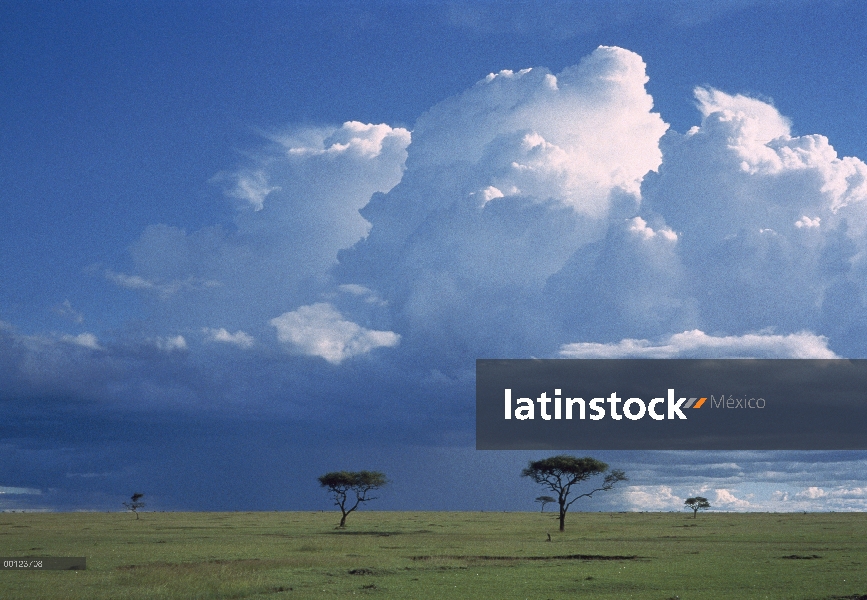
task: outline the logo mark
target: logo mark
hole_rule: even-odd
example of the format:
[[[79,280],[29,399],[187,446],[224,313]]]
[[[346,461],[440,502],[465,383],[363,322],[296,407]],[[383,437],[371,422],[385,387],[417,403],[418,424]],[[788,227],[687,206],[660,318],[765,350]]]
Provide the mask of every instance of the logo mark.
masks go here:
[[[707,399],[706,396],[698,399],[694,398],[690,398],[684,408],[692,408],[696,409],[701,408]]]

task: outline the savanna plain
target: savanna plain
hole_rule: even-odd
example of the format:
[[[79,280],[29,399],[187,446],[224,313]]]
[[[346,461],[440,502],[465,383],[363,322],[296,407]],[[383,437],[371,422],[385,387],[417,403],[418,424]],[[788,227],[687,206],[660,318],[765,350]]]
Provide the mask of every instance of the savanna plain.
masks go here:
[[[0,597],[52,599],[257,599],[354,597],[463,599],[470,598],[523,599],[607,598],[677,600],[736,598],[834,600],[867,599],[867,513],[699,513],[695,519],[692,513],[568,513],[565,532],[558,532],[554,513],[410,512],[366,512],[351,513],[345,529],[337,529],[339,512],[141,513],[139,519],[128,513],[0,513],[0,555],[7,557],[86,556],[86,571],[0,571]]]

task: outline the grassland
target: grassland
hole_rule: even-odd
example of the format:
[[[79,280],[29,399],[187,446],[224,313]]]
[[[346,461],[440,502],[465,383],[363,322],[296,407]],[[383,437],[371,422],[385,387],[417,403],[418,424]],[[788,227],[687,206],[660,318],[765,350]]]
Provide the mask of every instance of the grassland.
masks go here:
[[[464,599],[469,598],[523,599],[606,598],[713,600],[733,598],[834,600],[867,598],[867,513],[761,514],[687,513],[572,513],[567,516],[567,531],[559,534],[552,514],[518,513],[361,512],[350,515],[347,530],[335,530],[339,513],[276,512],[272,513],[143,513],[140,520],[126,513],[0,514],[0,555],[8,557],[41,556],[87,556],[87,571],[0,571],[0,597],[52,599],[205,599],[218,598],[271,599],[351,597]]]

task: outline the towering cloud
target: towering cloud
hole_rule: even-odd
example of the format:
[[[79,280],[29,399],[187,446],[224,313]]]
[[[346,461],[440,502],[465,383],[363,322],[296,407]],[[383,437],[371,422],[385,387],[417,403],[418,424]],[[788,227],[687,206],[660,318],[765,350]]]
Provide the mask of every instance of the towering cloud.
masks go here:
[[[340,257],[340,280],[374,288],[391,302],[395,329],[406,334],[408,346],[442,358],[459,350],[461,357],[495,353],[518,356],[553,352],[563,303],[567,311],[584,301],[573,298],[551,303],[545,288],[547,280],[562,270],[580,249],[605,238],[611,222],[634,216],[644,175],[660,166],[661,153],[657,143],[668,127],[652,109],[652,100],[645,90],[645,65],[638,55],[619,48],[601,47],[579,64],[555,76],[543,68],[493,73],[465,92],[434,107],[417,121],[407,159],[407,169],[400,183],[386,194],[376,194],[360,213],[373,224],[369,235]]]
[[[405,129],[350,121],[340,127],[301,128],[273,137],[272,144],[251,159],[252,165],[237,172],[219,174],[214,182],[225,184],[227,195],[240,200],[234,223],[229,226],[214,226],[190,233],[167,225],[151,225],[131,248],[135,272],[131,275],[109,271],[106,277],[125,288],[139,290],[153,298],[159,326],[165,330],[200,330],[218,322],[244,331],[248,338],[228,340],[225,336],[210,336],[219,341],[232,341],[238,348],[251,345],[246,341],[265,335],[274,342],[274,333],[267,322],[278,315],[318,299],[334,287],[329,282],[329,269],[336,263],[338,251],[365,237],[370,225],[358,213],[374,192],[386,192],[400,180],[410,135]]]
[[[696,94],[703,121],[684,135],[670,132],[661,141],[664,157],[658,176],[650,177],[643,191],[647,210],[660,216],[680,234],[678,255],[689,277],[689,288],[682,293],[696,304],[701,319],[696,324],[710,330],[739,333],[771,327],[787,333],[804,329],[829,335],[831,344],[845,354],[864,354],[863,344],[856,342],[856,332],[863,331],[865,279],[862,275],[867,203],[867,165],[853,157],[839,158],[823,135],[791,136],[788,121],[766,102],[698,87]]]
[[[162,225],[150,226],[132,248],[133,272],[107,271],[109,280],[149,297],[156,304],[149,338],[223,342],[207,346],[286,356],[286,352],[334,364],[370,358],[462,370],[478,356],[817,356],[864,355],[867,236],[867,166],[857,158],[839,158],[823,135],[792,136],[790,122],[768,102],[704,87],[694,90],[701,123],[684,133],[673,132],[653,108],[642,58],[622,48],[602,47],[557,75],[542,68],[495,72],[420,116],[412,130],[350,121],[339,127],[298,129],[276,136],[245,168],[215,178],[238,203],[234,224],[188,232]]]

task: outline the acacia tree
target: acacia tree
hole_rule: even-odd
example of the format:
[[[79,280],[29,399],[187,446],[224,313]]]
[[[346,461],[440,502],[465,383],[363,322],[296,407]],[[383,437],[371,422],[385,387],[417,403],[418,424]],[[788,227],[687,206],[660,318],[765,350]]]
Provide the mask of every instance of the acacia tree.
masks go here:
[[[342,515],[339,525],[340,529],[344,527],[347,515],[356,509],[362,503],[377,499],[368,495],[372,491],[380,488],[388,483],[386,476],[382,472],[372,471],[365,471],[353,472],[341,471],[328,473],[318,478],[321,486],[328,489],[334,498],[336,506],[340,508]],[[351,499],[350,492],[354,494],[354,504]]]
[[[620,470],[609,470],[608,464],[589,457],[579,458],[567,455],[560,455],[537,461],[530,461],[528,467],[522,470],[522,476],[529,477],[535,482],[546,487],[556,494],[559,507],[559,531],[565,531],[565,516],[568,509],[574,501],[580,498],[589,497],[600,491],[607,491],[613,488],[617,482],[627,480],[625,473]],[[576,496],[569,500],[572,486],[598,475],[605,475],[600,485],[594,489]]]
[[[144,507],[146,503],[139,501],[143,497],[143,493],[134,493],[130,499],[132,501],[122,503],[127,509],[135,514],[137,521],[139,518],[138,509]]]
[[[701,497],[693,497],[685,500],[686,508],[693,510],[694,514],[695,519],[699,510],[706,510],[711,506],[707,498]]]
[[[544,512],[544,508],[547,503],[553,503],[557,501],[556,499],[550,496],[540,496],[535,499],[535,502],[541,503],[541,508],[540,512]]]

